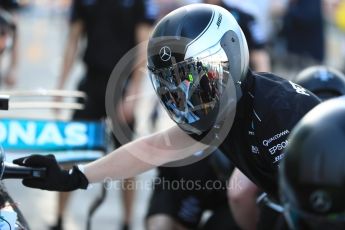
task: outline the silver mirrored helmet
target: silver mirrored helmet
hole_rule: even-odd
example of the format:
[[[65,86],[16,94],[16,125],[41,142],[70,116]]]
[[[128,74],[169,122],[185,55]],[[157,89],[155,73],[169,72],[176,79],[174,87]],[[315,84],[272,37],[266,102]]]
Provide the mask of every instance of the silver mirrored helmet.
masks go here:
[[[205,4],[192,4],[175,10],[160,20],[154,29],[148,45],[148,67],[154,88],[163,105],[172,119],[186,132],[200,134],[217,127],[226,120],[229,113],[233,108],[230,104],[237,101],[241,96],[240,83],[246,75],[249,63],[247,42],[240,27],[232,15],[226,10],[218,6]]]

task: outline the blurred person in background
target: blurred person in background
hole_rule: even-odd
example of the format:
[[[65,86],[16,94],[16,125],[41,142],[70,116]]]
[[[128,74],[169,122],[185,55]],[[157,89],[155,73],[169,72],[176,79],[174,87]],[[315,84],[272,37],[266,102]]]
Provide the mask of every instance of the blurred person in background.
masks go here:
[[[342,34],[341,45],[341,52],[343,59],[345,56],[345,0],[339,0],[339,4],[336,10],[335,15],[335,21],[337,26]],[[344,73],[345,73],[345,61],[342,61],[341,65],[342,65],[341,67]]]
[[[277,17],[279,17],[284,14],[289,0],[224,0],[225,3],[233,7],[239,8],[244,11],[249,13],[257,18],[259,24],[262,29],[261,34],[268,41],[273,29],[272,26],[272,18],[273,20]]]
[[[147,229],[194,229],[200,226],[202,215],[206,210],[211,210],[213,214],[209,219],[201,228],[204,229],[236,229],[240,228],[234,222],[232,215],[237,215],[236,209],[241,209],[245,212],[246,216],[245,220],[241,224],[245,226],[248,223],[247,216],[255,216],[256,210],[256,196],[247,196],[258,192],[257,187],[241,173],[241,186],[249,188],[247,192],[241,192],[231,188],[229,190],[229,194],[234,193],[236,200],[241,199],[241,203],[235,202],[231,212],[227,204],[226,189],[200,190],[194,190],[187,191],[180,189],[172,191],[166,188],[161,184],[156,184],[151,200],[147,216]],[[238,8],[230,6],[222,0],[204,0],[203,3],[218,5],[228,10],[236,19],[246,36],[250,54],[250,65],[255,71],[262,72],[270,72],[270,56],[266,50],[266,42],[265,37],[262,33],[263,29],[255,16]],[[210,156],[190,166],[176,167],[158,167],[158,176],[160,180],[173,181],[180,181],[181,179],[193,181],[206,181],[222,177],[224,181],[224,175],[228,175],[228,180],[233,170],[232,164],[228,161],[229,166],[225,167],[226,163],[218,164],[223,160],[221,152],[215,152]],[[183,2],[185,4],[195,3],[197,1],[181,1],[174,4],[170,2],[165,5],[164,2],[160,4],[162,10],[160,11],[163,16]],[[236,176],[240,173],[236,168]],[[162,207],[161,203],[167,204]],[[229,184],[236,184],[234,182]]]
[[[345,0],[324,0],[324,13],[327,24],[327,44],[327,64],[332,66],[345,72],[345,64],[344,60],[345,56]]]
[[[275,35],[280,19],[285,12],[287,7],[288,0],[222,0],[227,5],[239,9],[244,12],[256,18],[257,26],[260,30],[255,30],[256,37],[264,42],[270,46]],[[251,59],[267,59],[267,54],[260,52],[252,52]]]
[[[228,10],[235,18],[238,22],[244,33],[246,37],[250,53],[250,64],[251,68],[257,72],[271,72],[271,67],[269,54],[266,49],[266,46],[268,42],[268,38],[267,29],[266,30],[261,22],[260,24],[260,18],[255,14],[251,11],[243,7],[237,6],[235,4],[231,5],[231,1],[213,0],[205,0],[202,2],[210,4],[218,5]]]
[[[18,51],[18,33],[17,16],[15,11],[19,6],[17,1],[13,0],[0,0],[0,24],[1,28],[0,35],[0,51],[1,55],[0,59],[2,80],[8,87],[14,87],[17,81]],[[8,64],[4,67],[4,54],[9,54],[9,60]]]
[[[292,55],[292,58],[286,59],[293,62],[287,65],[294,65],[299,69],[306,67],[313,64],[319,64],[323,63],[325,56],[325,42],[322,4],[322,0],[290,0],[288,6],[286,13],[283,20],[283,26],[281,34],[286,43],[287,52]],[[287,67],[291,69],[291,66]]]
[[[130,0],[96,0],[92,1],[82,0],[74,0],[72,4],[69,28],[69,34],[67,40],[61,73],[58,84],[58,89],[63,89],[68,78],[78,51],[82,38],[86,38],[86,46],[84,52],[83,60],[85,67],[85,74],[79,83],[78,90],[85,92],[87,96],[84,109],[76,112],[72,115],[74,120],[97,120],[106,118],[105,99],[105,94],[108,80],[113,69],[119,60],[132,48],[139,42],[147,38],[150,26],[156,18],[156,16],[149,5],[149,1],[143,0],[138,1]],[[132,185],[133,179],[124,180],[123,189],[124,214],[122,226],[124,230],[129,228],[130,218],[133,202],[134,194],[134,190]],[[119,97],[115,106],[123,112],[123,116],[118,118],[125,124],[127,123],[129,127],[134,127],[134,103],[123,103]],[[51,229],[57,230],[63,228],[63,217],[69,196],[69,193],[59,193],[59,202],[57,210],[57,217],[56,224]],[[135,95],[138,89],[139,81],[138,71],[134,71],[132,79],[128,84],[127,89],[126,96]],[[121,146],[121,143],[115,139],[115,148]]]
[[[338,0],[337,8],[336,6],[334,17],[335,15],[335,22],[339,29],[343,31],[344,33],[345,29],[345,0]]]

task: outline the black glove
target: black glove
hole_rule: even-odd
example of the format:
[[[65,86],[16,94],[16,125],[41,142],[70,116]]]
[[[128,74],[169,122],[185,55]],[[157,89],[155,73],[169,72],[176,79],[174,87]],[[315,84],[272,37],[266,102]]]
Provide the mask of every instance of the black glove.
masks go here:
[[[23,179],[22,184],[28,187],[37,188],[46,190],[55,191],[70,191],[75,190],[79,188],[86,189],[89,183],[85,175],[79,170],[77,166],[73,166],[72,170],[65,170],[61,169],[56,160],[54,155],[49,155],[45,156],[41,155],[33,155],[27,157],[19,158],[14,160],[13,163],[22,166],[37,168],[46,168],[46,176],[43,178],[33,178]]]

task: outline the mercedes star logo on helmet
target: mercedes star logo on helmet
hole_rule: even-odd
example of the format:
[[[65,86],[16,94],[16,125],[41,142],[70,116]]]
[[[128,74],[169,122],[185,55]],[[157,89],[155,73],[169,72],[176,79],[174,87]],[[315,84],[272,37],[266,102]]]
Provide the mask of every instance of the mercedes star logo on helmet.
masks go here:
[[[159,55],[162,61],[169,61],[171,58],[171,49],[167,46],[165,46],[161,48],[159,52]]]

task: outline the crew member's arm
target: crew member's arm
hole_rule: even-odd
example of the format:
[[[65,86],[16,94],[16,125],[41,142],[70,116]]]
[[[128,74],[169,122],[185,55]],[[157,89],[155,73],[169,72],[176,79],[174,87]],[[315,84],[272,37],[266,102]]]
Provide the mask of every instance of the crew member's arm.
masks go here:
[[[109,177],[116,179],[122,179],[134,176],[160,165],[170,162],[183,159],[191,155],[200,150],[204,150],[207,146],[195,141],[194,139],[189,136],[176,126],[175,126],[167,130],[137,140],[127,144],[116,150],[110,154],[94,162],[90,163],[85,166],[85,174],[90,183],[101,182],[104,178]]]
[[[78,43],[83,31],[83,24],[81,20],[73,21],[70,25],[69,32],[66,45],[65,46],[64,56],[60,75],[58,79],[58,83],[57,88],[59,89],[63,89],[66,81],[67,81],[70,72],[74,62],[78,47]]]
[[[271,67],[270,58],[269,54],[267,50],[263,48],[259,49],[255,49],[251,50],[250,55],[250,59],[253,66],[253,69],[258,72],[271,72]],[[271,0],[270,3],[271,4],[270,9],[270,13],[272,18],[276,18],[280,17],[285,13],[287,6],[288,1],[286,0]]]
[[[255,49],[250,51],[250,61],[254,70],[257,72],[270,72],[271,70],[270,57],[268,53],[265,49]]]
[[[119,113],[119,117],[122,122],[131,122],[134,118],[134,110],[138,97],[143,76],[146,72],[146,57],[147,43],[152,27],[149,23],[143,23],[138,24],[136,28],[136,39],[137,43],[136,50],[137,54],[134,66],[133,74],[129,83],[127,91],[123,101],[119,105],[118,109]]]
[[[265,33],[266,30],[260,22],[256,15],[247,14],[249,15],[243,16],[245,23],[243,29],[247,39],[248,46],[250,53],[250,63],[253,69],[257,72],[271,72],[271,66],[269,53],[266,49],[268,38],[268,34]]]
[[[241,229],[246,230],[252,230],[256,229],[257,224],[259,216],[259,212],[258,208],[256,204],[256,200],[258,192],[260,191],[258,187],[252,182],[241,172],[236,168],[233,173],[230,179],[229,185],[230,189],[228,189],[228,198],[233,215],[236,222]]]
[[[134,60],[133,73],[130,81],[127,88],[124,98],[118,105],[117,111],[118,111],[120,121],[125,122],[132,122],[134,118],[134,111],[137,101],[143,76],[145,76],[147,70],[146,63],[147,65],[147,60],[146,56],[147,46],[152,26],[158,17],[158,12],[155,11],[158,7],[154,1],[141,0],[136,2],[133,9],[136,16],[135,19],[136,23],[135,32],[135,40],[137,45],[135,50],[136,54],[136,60]]]
[[[12,13],[8,13],[2,10],[1,11],[2,14],[6,14],[9,24],[10,28],[9,29],[9,35],[11,36],[12,40],[12,46],[10,52],[10,60],[8,68],[6,71],[4,78],[5,84],[9,86],[9,87],[13,87],[17,82],[18,60],[18,27],[17,18],[16,14]]]
[[[22,180],[24,185],[30,187],[54,191],[71,191],[80,188],[85,189],[89,183],[101,182],[108,178],[117,179],[122,179],[132,177],[155,167],[166,163],[183,159],[194,154],[195,152],[206,149],[208,146],[202,144],[196,141],[179,128],[175,126],[167,130],[137,140],[129,143],[117,149],[108,155],[86,165],[80,169],[74,166],[72,171],[62,170],[58,165],[55,159],[51,156],[47,156],[35,155],[14,160],[14,163],[22,166],[33,167],[46,168],[46,176],[43,178],[30,178]]]

